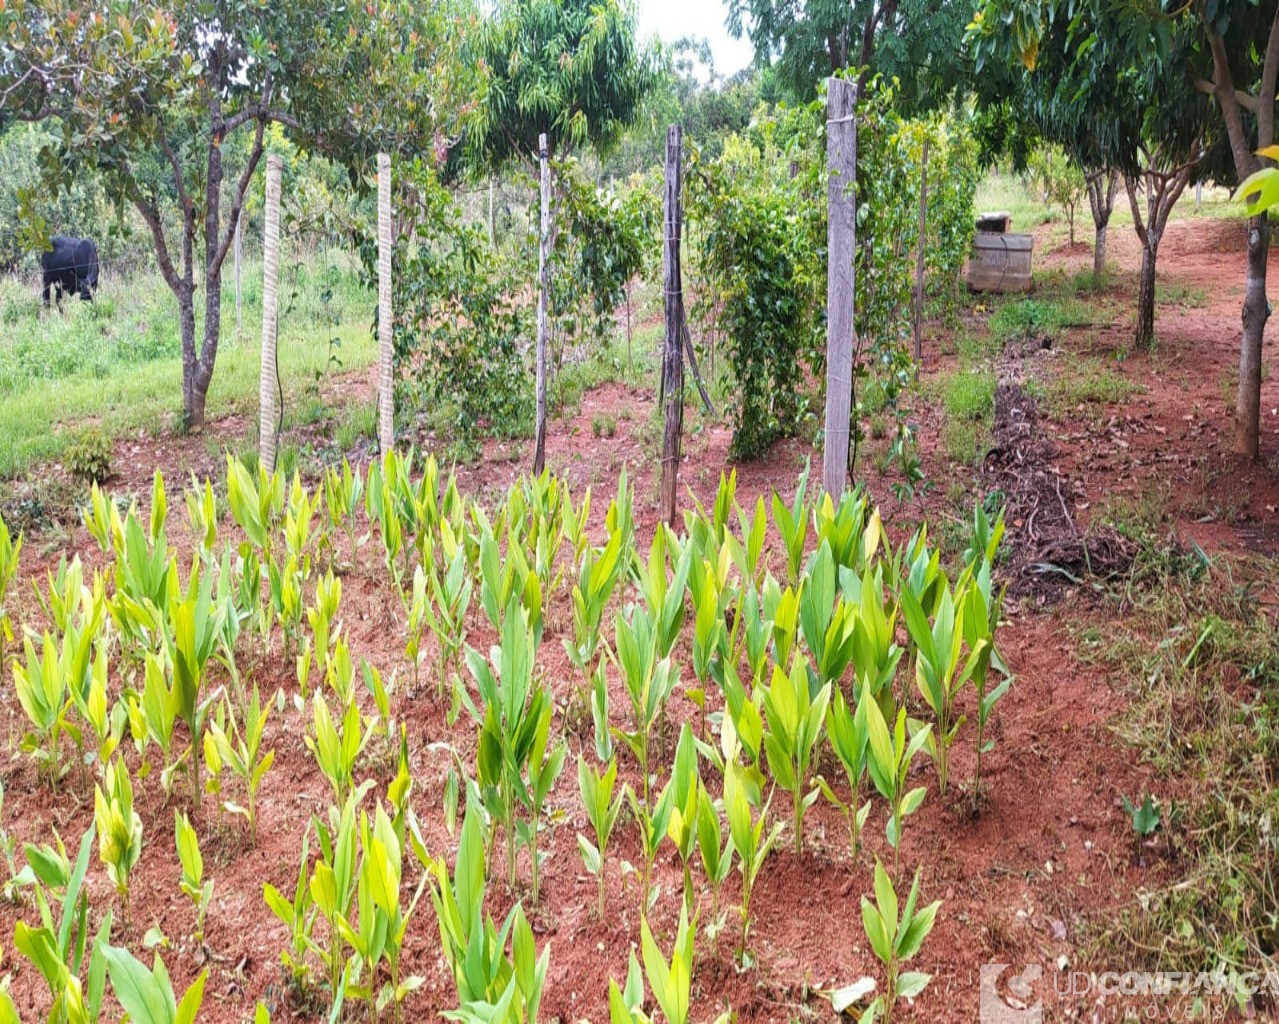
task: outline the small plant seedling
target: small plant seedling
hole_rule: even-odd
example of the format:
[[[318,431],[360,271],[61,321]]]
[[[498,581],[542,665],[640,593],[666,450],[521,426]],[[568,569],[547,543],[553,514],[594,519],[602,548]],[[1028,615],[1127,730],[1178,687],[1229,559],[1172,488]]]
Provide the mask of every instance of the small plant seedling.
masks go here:
[[[1160,829],[1162,821],[1162,813],[1158,801],[1147,792],[1139,805],[1135,805],[1126,795],[1122,797],[1123,808],[1131,820],[1133,831],[1142,840],[1147,839]]]

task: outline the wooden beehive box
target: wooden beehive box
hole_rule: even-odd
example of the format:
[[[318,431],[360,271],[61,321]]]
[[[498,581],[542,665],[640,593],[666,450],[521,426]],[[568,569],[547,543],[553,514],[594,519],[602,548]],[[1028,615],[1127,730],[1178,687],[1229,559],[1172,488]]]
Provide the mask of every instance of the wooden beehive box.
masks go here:
[[[1011,219],[1010,214],[999,212],[982,214],[978,217],[968,269],[968,286],[974,291],[1014,292],[1030,290],[1033,235],[1010,233]]]

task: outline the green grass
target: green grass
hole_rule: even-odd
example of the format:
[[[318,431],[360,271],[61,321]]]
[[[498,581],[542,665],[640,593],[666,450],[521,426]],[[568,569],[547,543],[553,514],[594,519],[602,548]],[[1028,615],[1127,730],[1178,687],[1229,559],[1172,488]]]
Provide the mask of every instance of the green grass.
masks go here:
[[[946,375],[938,382],[944,414],[942,429],[943,446],[952,462],[969,465],[977,464],[985,452],[992,428],[996,379],[992,370],[978,367],[968,367]]]
[[[44,311],[33,279],[0,278],[0,478],[23,474],[39,463],[59,459],[80,427],[95,426],[111,439],[140,430],[156,433],[175,427],[180,417],[182,377],[176,303],[157,273],[141,273],[124,279],[106,275],[94,304],[65,300],[62,312]],[[288,408],[300,386],[339,366],[351,370],[372,364],[376,345],[369,329],[373,299],[337,261],[317,258],[313,263],[283,268],[278,342],[279,368]],[[260,359],[260,264],[247,262],[242,271],[243,316],[241,332],[236,333],[234,295],[229,273],[223,299],[223,334],[207,407],[211,420],[231,412],[244,414],[256,410]]]
[[[1046,404],[1051,415],[1058,416],[1081,406],[1119,404],[1141,390],[1138,384],[1121,375],[1108,360],[1070,356],[1058,369],[1057,376],[1046,386]]]
[[[990,317],[989,328],[992,334],[1002,345],[1010,342],[1044,338],[1055,340],[1065,328],[1092,325],[1098,315],[1096,306],[1075,298],[1053,298],[1016,299],[1004,302]]]
[[[1166,863],[1166,869],[1141,877],[1130,904],[1094,922],[1089,944],[1096,957],[1134,969],[1201,972],[1219,968],[1251,970],[1268,963],[1279,940],[1279,874],[1275,873],[1276,835],[1272,824],[1278,811],[1273,766],[1279,762],[1279,647],[1273,614],[1259,598],[1279,585],[1273,563],[1263,559],[1208,562],[1200,553],[1185,554],[1146,536],[1130,577],[1107,596],[1115,614],[1095,616],[1078,630],[1082,659],[1121,688],[1127,698],[1114,728],[1155,775],[1150,787],[1159,802],[1163,819],[1152,846],[1141,850],[1142,856]]]

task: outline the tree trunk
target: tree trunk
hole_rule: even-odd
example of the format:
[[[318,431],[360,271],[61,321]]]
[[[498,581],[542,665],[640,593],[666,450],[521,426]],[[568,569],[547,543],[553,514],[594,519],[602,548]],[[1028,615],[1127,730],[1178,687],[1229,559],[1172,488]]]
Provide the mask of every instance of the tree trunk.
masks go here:
[[[1108,228],[1108,224],[1103,223],[1095,226],[1094,258],[1093,263],[1093,284],[1095,288],[1101,288],[1104,278]]]
[[[197,389],[196,383],[199,363],[195,342],[196,329],[194,303],[194,290],[190,283],[183,281],[174,289],[179,309],[179,318],[183,360],[183,406],[186,425],[191,426],[194,411],[198,409],[201,424],[203,420],[205,394]]]
[[[1104,278],[1108,228],[1108,224],[1112,214],[1120,175],[1115,169],[1092,172],[1086,179],[1089,202],[1095,228],[1093,272],[1093,288],[1100,288]]]
[[[1269,314],[1266,286],[1268,251],[1268,235],[1267,214],[1263,214],[1248,221],[1247,253],[1248,257],[1245,296],[1242,313],[1243,332],[1240,355],[1240,366],[1236,413],[1237,421],[1237,451],[1247,459],[1256,460],[1260,455],[1259,432],[1263,331]]]
[[[1155,342],[1155,332],[1154,328],[1155,308],[1156,265],[1158,241],[1155,230],[1151,230],[1147,241],[1143,246],[1139,288],[1137,322],[1135,346],[1142,349],[1153,349]]]

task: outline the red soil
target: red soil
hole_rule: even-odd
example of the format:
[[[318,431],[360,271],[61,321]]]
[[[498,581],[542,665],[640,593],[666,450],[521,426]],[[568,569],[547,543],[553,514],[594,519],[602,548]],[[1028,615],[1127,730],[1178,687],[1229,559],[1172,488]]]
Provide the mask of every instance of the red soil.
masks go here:
[[[1105,919],[1172,870],[1160,860],[1138,867],[1120,798],[1150,789],[1150,775],[1109,727],[1125,702],[1105,678],[1078,663],[1071,628],[1099,613],[1070,592],[1052,615],[1013,605],[999,642],[1017,681],[994,715],[994,749],[983,761],[988,801],[975,818],[959,794],[939,798],[931,765],[920,762],[914,777],[930,794],[905,829],[902,866],[922,869],[922,898],[944,900],[934,932],[914,965],[935,975],[931,987],[896,1019],[928,1022],[977,1020],[979,970],[988,962],[1044,965],[1049,1017],[1065,1011],[1046,978],[1060,957],[1073,968],[1083,955],[1081,924]],[[1223,379],[1237,358],[1243,260],[1237,224],[1191,220],[1172,225],[1163,247],[1161,280],[1204,290],[1204,306],[1161,310],[1156,353],[1129,353],[1115,369],[1147,389],[1124,405],[1054,423],[1061,473],[1084,514],[1112,496],[1167,491],[1160,513],[1167,531],[1216,551],[1275,550],[1278,540],[1279,382],[1265,383],[1264,465],[1244,465],[1230,455],[1233,424]],[[289,704],[266,730],[277,759],[261,791],[258,843],[250,847],[240,822],[220,819],[210,798],[194,817],[215,891],[207,922],[207,952],[192,947],[193,910],[179,889],[170,808],[154,778],[137,787],[145,839],[127,923],[114,936],[139,951],[145,930],[158,924],[174,944],[164,958],[179,988],[209,967],[204,1020],[241,1021],[264,999],[278,1021],[314,1015],[287,994],[278,957],[288,937],[261,900],[264,881],[291,893],[307,819],[329,805],[329,793],[301,739],[306,718]],[[802,858],[785,842],[765,866],[752,901],[755,968],[739,974],[732,965],[732,926],[717,951],[699,934],[693,1020],[708,1021],[729,1006],[745,1021],[828,1020],[834,1015],[815,991],[879,973],[861,931],[860,896],[869,892],[872,855],[888,856],[881,801],[867,826],[868,852],[851,862],[844,819],[819,800],[809,814]],[[550,803],[563,818],[547,836],[543,899],[529,914],[539,939],[553,947],[542,1020],[605,1021],[607,978],[624,978],[628,951],[638,945],[640,898],[636,881],[622,882],[620,864],[640,861],[635,827],[624,821],[610,850],[608,917],[595,920],[595,880],[582,869],[574,834],[586,827],[572,766],[579,749],[590,750],[589,723],[563,721],[571,754]],[[440,806],[450,756],[435,742],[450,741],[467,762],[474,752],[474,732],[464,719],[450,732],[432,686],[409,696],[401,608],[379,574],[375,540],[344,584],[342,618],[353,652],[402,677],[395,712],[409,725],[415,804],[432,850],[453,854]],[[546,461],[580,493],[591,484],[598,519],[624,464],[636,489],[641,543],[655,527],[656,464],[637,434],[652,409],[653,393],[608,384],[588,394],[573,420],[551,424]],[[16,746],[25,721],[10,688],[0,698],[9,737],[4,824],[21,841],[48,841],[53,826],[71,847],[92,819],[92,789],[73,772],[54,796]],[[939,438],[940,412],[929,405],[915,412],[926,473],[935,484],[912,507],[898,508],[886,478],[867,467],[867,485],[898,536],[924,516],[937,525],[960,514],[945,491],[952,480],[972,492],[972,470],[948,465]],[[222,473],[204,439],[137,439],[116,451],[117,489],[145,495],[153,468],[162,468],[173,489],[191,470]],[[405,971],[428,979],[410,1001],[407,1019],[423,1020],[452,1005],[453,988],[428,900],[410,926]],[[32,537],[24,550],[16,618],[38,629],[41,619],[30,589],[65,550],[102,562],[79,527],[64,541]],[[810,445],[795,440],[778,445],[766,460],[739,466],[738,500],[747,507],[774,487],[789,495]],[[727,463],[728,428],[709,423],[689,436],[680,482],[706,503]],[[505,488],[528,463],[529,444],[489,443],[479,464],[458,470],[465,491],[485,495]],[[567,594],[553,599],[538,663],[562,703],[576,683],[559,641],[572,630]],[[667,845],[655,873],[662,892],[652,918],[659,943],[669,949],[678,909],[680,866]],[[1113,325],[1069,333],[1057,349],[1103,356],[1126,347],[1132,317],[1124,310]],[[264,693],[296,691],[292,667],[277,643],[267,652],[252,646],[248,672]],[[48,993],[34,969],[10,955],[14,994],[25,1020],[46,1012]],[[949,365],[947,331],[932,324],[925,349],[925,378]],[[116,904],[95,852],[89,885],[95,912]],[[1091,255],[1079,246],[1043,261],[1073,270],[1091,266]],[[1135,270],[1136,245],[1114,237],[1111,256],[1127,273]],[[498,869],[487,904],[496,917],[511,905]],[[618,416],[615,438],[593,438],[591,420],[600,413]],[[2,905],[0,936],[34,911],[29,907]],[[968,779],[972,754],[966,741],[956,748],[953,777]],[[233,418],[208,427],[218,440],[239,437],[245,425]],[[670,737],[695,709],[676,698],[670,708]],[[388,781],[393,763],[385,757],[362,766],[366,776]],[[721,905],[735,908],[740,882],[735,871],[723,889]],[[171,535],[184,535],[181,505],[171,492]],[[491,631],[474,624],[468,641],[485,650]],[[703,913],[709,919],[710,892],[697,872]],[[637,783],[633,761],[621,753],[622,775]],[[613,714],[622,715],[625,697],[614,681]],[[1123,311],[1132,289],[1106,295]],[[186,807],[182,786],[171,803]]]

